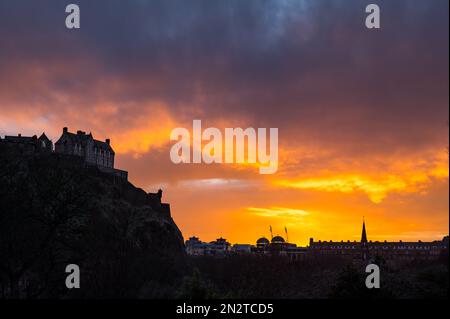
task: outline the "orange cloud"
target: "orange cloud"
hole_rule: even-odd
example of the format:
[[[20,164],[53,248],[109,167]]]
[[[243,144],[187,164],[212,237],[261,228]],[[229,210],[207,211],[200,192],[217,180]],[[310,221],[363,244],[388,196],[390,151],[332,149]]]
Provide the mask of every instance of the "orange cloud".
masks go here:
[[[424,166],[419,161],[419,165],[412,165],[406,161],[402,161],[401,168],[397,163],[390,168],[388,166],[385,171],[379,167],[377,172],[361,172],[351,173],[351,167],[346,167],[350,172],[331,174],[319,177],[303,178],[298,179],[294,178],[277,180],[273,181],[275,185],[291,188],[332,192],[350,193],[361,192],[365,193],[373,203],[379,203],[383,201],[389,193],[395,192],[404,193],[419,193],[424,192],[431,183],[433,178],[441,179],[448,178],[449,174],[448,163],[448,159],[443,157],[442,152],[436,157],[428,160],[433,164]]]
[[[168,136],[170,136],[170,132],[175,125],[175,120],[167,113],[163,111],[159,111],[148,115],[148,119],[144,119],[134,127],[126,128],[121,128],[121,132],[117,132],[113,135],[114,141],[114,147],[117,153],[133,153],[136,157],[147,152],[152,148],[156,148],[161,147],[170,142]]]
[[[310,215],[310,213],[304,210],[284,207],[274,207],[264,208],[252,207],[248,207],[247,210],[248,211],[257,216],[264,217],[277,217],[293,219],[300,219],[305,216]]]

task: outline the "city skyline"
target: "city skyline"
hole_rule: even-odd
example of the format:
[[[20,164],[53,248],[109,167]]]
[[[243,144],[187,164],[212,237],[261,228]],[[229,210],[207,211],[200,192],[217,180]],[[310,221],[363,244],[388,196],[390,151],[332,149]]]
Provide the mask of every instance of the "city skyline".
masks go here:
[[[368,220],[367,233],[372,240],[437,241],[449,233],[448,80],[448,1],[378,1],[384,15],[382,29],[375,31],[364,28],[366,1],[244,1],[155,1],[124,4],[119,1],[109,1],[106,9],[102,3],[81,0],[82,21],[80,30],[67,30],[64,25],[64,2],[0,2],[0,38],[0,136],[45,134],[56,143],[62,127],[89,132],[102,141],[109,137],[114,150],[116,166],[128,171],[128,181],[148,192],[164,189],[164,201],[170,203],[173,217],[186,239],[195,235],[209,241],[222,236],[234,242],[247,242],[266,233],[268,225],[281,234],[286,226],[292,242],[305,246],[310,237],[329,240],[358,240],[362,215]],[[278,172],[269,176],[259,175],[257,166],[244,164],[176,165],[170,161],[170,131],[177,127],[191,127],[194,119],[200,119],[205,127],[279,128]]]
[[[363,222],[362,234],[359,235],[359,239],[349,239],[331,240],[324,238],[317,238],[309,237],[309,243],[313,239],[319,242],[333,242],[337,243],[356,242],[360,243],[361,242],[375,243],[378,242],[387,242],[387,240],[373,240],[367,235],[366,230],[366,225],[364,221]],[[234,242],[230,242],[231,245],[238,244],[247,244],[252,245],[256,243],[259,239],[264,238],[270,240],[276,237],[280,237],[288,243],[292,243],[297,244],[289,239],[287,231],[283,232],[276,233],[270,233],[270,225],[269,230],[267,234],[264,234],[259,237],[255,236],[253,242],[244,242],[240,241]],[[214,240],[207,240],[204,242],[213,242],[216,240],[222,239],[227,240],[226,236],[217,235]],[[446,237],[448,237],[448,234],[440,238],[436,238],[435,240],[431,240],[430,242],[441,241]],[[202,239],[202,237],[194,235],[188,238],[184,238],[187,240],[194,238]],[[408,242],[401,239],[390,241],[399,243],[404,242]],[[413,242],[424,242],[420,239],[419,239]],[[307,242],[304,246],[308,246]],[[365,240],[362,239],[365,238]]]

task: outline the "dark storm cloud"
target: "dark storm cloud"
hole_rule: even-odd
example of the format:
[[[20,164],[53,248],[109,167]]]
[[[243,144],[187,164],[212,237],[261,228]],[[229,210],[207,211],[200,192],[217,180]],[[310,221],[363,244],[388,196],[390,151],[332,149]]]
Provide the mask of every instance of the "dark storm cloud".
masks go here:
[[[445,126],[448,113],[448,6],[447,0],[423,1],[419,0],[377,1],[382,10],[382,30],[369,32],[364,26],[366,1],[303,1],[221,0],[107,1],[75,1],[81,8],[81,30],[67,30],[64,26],[66,1],[17,1],[8,0],[0,2],[0,65],[2,69],[0,94],[25,106],[42,99],[48,106],[44,112],[64,112],[64,107],[55,109],[56,100],[50,92],[59,92],[87,108],[100,100],[109,99],[118,105],[133,101],[133,105],[119,110],[123,122],[144,110],[140,103],[151,100],[165,101],[173,114],[187,120],[198,110],[205,118],[246,118],[254,126],[262,125],[282,128],[297,140],[298,128],[307,138],[346,144],[381,143],[384,149],[390,142],[415,145],[436,139],[434,127]],[[17,88],[22,85],[29,86],[30,95]],[[192,112],[186,106],[196,106]],[[39,65],[39,72],[31,72]]]

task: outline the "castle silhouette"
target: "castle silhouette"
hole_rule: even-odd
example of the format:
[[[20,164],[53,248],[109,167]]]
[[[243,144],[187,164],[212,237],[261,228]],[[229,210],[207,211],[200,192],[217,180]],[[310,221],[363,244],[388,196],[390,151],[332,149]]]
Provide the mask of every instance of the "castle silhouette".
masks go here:
[[[87,134],[83,131],[79,130],[75,133],[69,132],[67,127],[64,127],[61,136],[55,144],[53,150],[53,142],[43,133],[38,137],[35,135],[30,137],[19,134],[16,136],[7,136],[3,139],[0,138],[0,142],[17,145],[25,152],[29,153],[42,152],[50,152],[81,157],[86,164],[90,166],[96,166],[101,172],[112,174],[126,180],[128,179],[128,172],[126,171],[114,168],[114,163],[115,153],[111,145],[109,138],[104,141],[95,140],[91,132]]]

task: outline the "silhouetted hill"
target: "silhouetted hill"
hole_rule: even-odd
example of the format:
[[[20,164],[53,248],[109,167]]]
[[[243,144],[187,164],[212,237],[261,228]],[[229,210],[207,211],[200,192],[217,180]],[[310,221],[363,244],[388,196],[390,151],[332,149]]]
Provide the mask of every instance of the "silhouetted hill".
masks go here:
[[[121,179],[101,172],[95,167],[88,167],[76,157],[50,153],[29,153],[17,147],[0,143],[0,295],[7,298],[18,298],[127,297],[172,297],[175,288],[184,271],[185,257],[183,239],[181,233],[171,217],[168,205],[161,205],[157,197],[144,191]],[[81,272],[81,288],[68,290],[65,285],[65,267],[69,264],[78,264]]]

